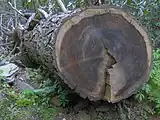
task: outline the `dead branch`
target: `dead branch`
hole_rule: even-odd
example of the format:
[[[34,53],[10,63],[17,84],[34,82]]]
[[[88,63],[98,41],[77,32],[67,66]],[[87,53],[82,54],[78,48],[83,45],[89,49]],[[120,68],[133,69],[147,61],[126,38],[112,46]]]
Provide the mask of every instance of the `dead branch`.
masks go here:
[[[99,0],[99,5],[103,4],[102,3],[101,0]]]
[[[11,7],[11,8],[17,12],[19,14],[24,17],[24,14],[14,7],[11,2],[8,2],[8,3]]]
[[[3,14],[1,14],[0,19],[0,35],[3,35],[2,28],[1,29],[3,18]]]
[[[12,40],[12,42],[0,44],[0,46],[9,45],[13,44],[14,42]]]
[[[15,27],[16,27],[18,22],[17,17],[18,19],[17,15],[18,16],[16,11],[14,12],[15,18]],[[14,0],[14,8],[17,9],[16,0]]]
[[[34,18],[36,14],[37,13],[33,13],[29,18],[27,21],[27,22],[24,27],[26,29],[28,29],[30,23]]]
[[[67,12],[67,10],[65,6],[61,0],[57,0],[58,5],[59,5],[63,12]]]
[[[52,14],[52,2],[51,1],[53,0],[48,0],[48,8],[49,14]]]
[[[46,19],[48,18],[49,14],[47,12],[40,8],[38,8],[38,11],[42,13]]]
[[[1,28],[2,32],[8,36],[11,36],[12,31],[9,29],[5,27],[1,26]]]

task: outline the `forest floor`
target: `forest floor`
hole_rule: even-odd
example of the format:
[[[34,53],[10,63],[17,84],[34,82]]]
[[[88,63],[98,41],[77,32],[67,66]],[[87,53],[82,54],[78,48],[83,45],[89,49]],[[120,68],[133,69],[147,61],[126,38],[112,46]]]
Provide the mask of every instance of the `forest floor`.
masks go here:
[[[105,101],[101,101],[93,102],[86,99],[81,98],[81,97],[73,92],[73,93],[69,94],[68,97],[69,102],[67,106],[65,107],[60,107],[60,100],[56,97],[51,98],[51,103],[54,109],[55,110],[44,109],[43,107],[42,111],[38,111],[38,109],[41,109],[41,106],[24,106],[26,101],[25,100],[22,104],[21,102],[23,109],[24,110],[20,109],[22,107],[14,107],[15,104],[12,103],[12,99],[8,98],[7,99],[8,103],[6,105],[6,102],[0,102],[0,110],[1,108],[0,116],[0,120],[21,120],[23,117],[23,120],[160,120],[160,117],[158,117],[151,115],[154,111],[154,110],[155,109],[148,105],[146,101],[138,102],[140,101],[135,100],[135,99],[134,95],[127,99],[115,104],[109,103]],[[34,76],[38,82],[36,81],[29,81],[23,80],[26,82],[15,84],[15,87],[19,87],[17,91],[12,90],[11,92],[16,95],[17,93],[23,89],[36,89],[33,87],[40,86],[39,81],[35,76],[35,73],[30,73],[28,74],[33,74],[32,77]],[[22,73],[17,76],[17,78],[25,79],[28,77],[26,73],[27,72],[20,72]],[[39,73],[36,73],[36,76],[40,77]],[[5,92],[8,92],[10,88],[6,88],[9,89]],[[0,99],[0,101],[2,100],[4,101],[4,99]],[[46,78],[42,78],[40,79],[44,79]],[[31,99],[32,101],[32,98],[28,98]],[[22,101],[25,99],[21,100]]]
[[[142,103],[137,102],[134,98],[134,96],[131,97],[118,103],[114,104],[109,103],[104,101],[92,102],[88,102],[84,100],[80,100],[79,103],[74,106],[72,110],[73,110],[73,112],[69,112],[69,114],[65,116],[66,120],[160,120],[160,117],[156,117],[151,115],[153,109],[144,102]]]

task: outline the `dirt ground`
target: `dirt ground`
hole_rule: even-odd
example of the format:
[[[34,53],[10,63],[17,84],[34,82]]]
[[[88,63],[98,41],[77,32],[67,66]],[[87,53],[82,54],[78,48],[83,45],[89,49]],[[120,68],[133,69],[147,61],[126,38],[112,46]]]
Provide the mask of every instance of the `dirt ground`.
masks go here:
[[[78,98],[75,100],[79,99],[75,105],[72,104],[66,111],[63,116],[62,118],[66,118],[64,119],[55,119],[58,120],[97,120],[160,120],[160,117],[151,116],[152,112],[153,114],[153,109],[151,109],[148,105],[144,103],[140,103],[135,100],[133,96],[128,99],[115,104],[113,104],[103,101],[91,102],[87,100],[85,100],[81,98]],[[73,101],[72,103],[74,103]]]

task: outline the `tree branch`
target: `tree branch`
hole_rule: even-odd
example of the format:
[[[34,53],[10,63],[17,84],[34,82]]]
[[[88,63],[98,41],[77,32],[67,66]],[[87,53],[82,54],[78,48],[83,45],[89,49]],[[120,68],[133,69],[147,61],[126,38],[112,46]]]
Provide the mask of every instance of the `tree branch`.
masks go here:
[[[12,40],[12,42],[0,44],[0,46],[9,45],[13,44],[14,42]]]
[[[52,14],[52,2],[51,1],[53,0],[48,0],[48,8],[49,14]]]
[[[2,29],[1,25],[2,26],[3,14],[1,14],[0,19],[0,34],[2,37],[3,34]]]
[[[28,29],[30,23],[34,18],[36,14],[37,13],[33,13],[29,18],[27,21],[27,22],[24,27],[26,29]]]
[[[42,13],[46,19],[47,17],[48,19],[48,15],[49,16],[47,12],[42,9],[38,8],[38,11]]]
[[[15,13],[15,27],[17,27],[18,20],[17,19],[17,12],[15,11],[14,15]],[[14,0],[14,8],[17,9],[16,0]]]
[[[19,14],[24,17],[24,14],[15,8],[11,3],[12,2],[8,2],[8,3],[11,7],[11,8],[17,12]]]
[[[59,5],[63,12],[67,12],[67,8],[66,10],[65,6],[61,0],[57,0],[57,2]]]
[[[101,0],[99,0],[99,5],[103,4],[102,3]]]

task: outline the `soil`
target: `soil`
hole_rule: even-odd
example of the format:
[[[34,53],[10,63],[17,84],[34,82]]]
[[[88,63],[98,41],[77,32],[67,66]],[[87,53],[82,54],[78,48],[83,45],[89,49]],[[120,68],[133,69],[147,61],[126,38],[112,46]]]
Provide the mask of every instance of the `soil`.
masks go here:
[[[103,101],[92,102],[86,99],[83,99],[79,97],[74,97],[78,103],[70,105],[70,107],[66,109],[66,111],[63,115],[62,120],[65,118],[67,120],[160,120],[160,117],[151,117],[151,113],[153,112],[153,109],[150,109],[147,104],[143,103],[140,103],[135,100],[133,96],[128,99],[124,100],[121,101],[121,102],[114,104]]]

